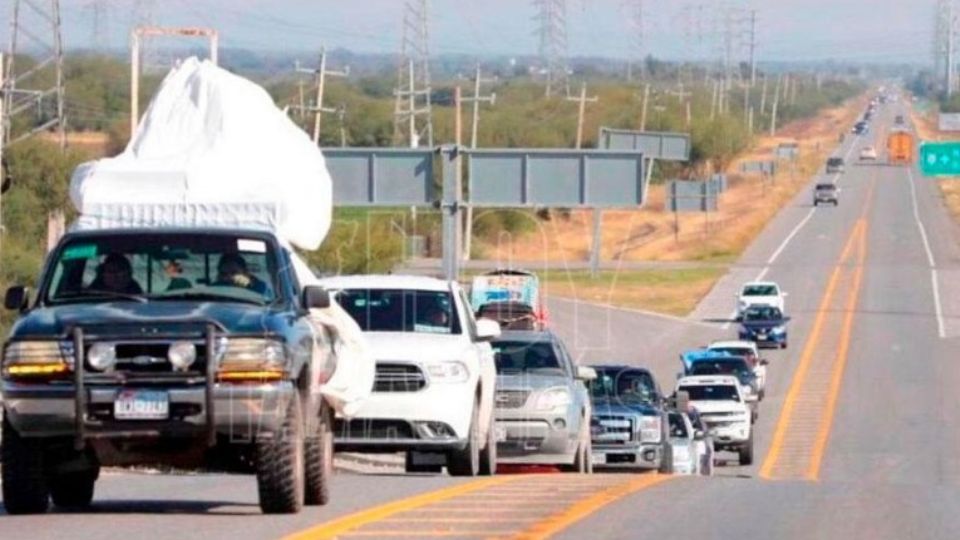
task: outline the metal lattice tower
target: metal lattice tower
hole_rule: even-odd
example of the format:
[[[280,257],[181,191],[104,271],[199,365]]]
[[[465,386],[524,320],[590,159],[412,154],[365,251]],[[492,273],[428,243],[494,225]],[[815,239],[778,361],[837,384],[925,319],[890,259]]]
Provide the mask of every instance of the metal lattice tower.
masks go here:
[[[953,0],[938,0],[935,6],[935,16],[933,48],[934,58],[934,73],[942,77],[944,90],[950,95],[955,87],[955,63],[954,59],[956,48],[955,33],[956,23],[953,6]]]
[[[5,68],[2,91],[4,102],[2,125],[3,140],[13,143],[28,137],[35,133],[53,128],[58,129],[61,148],[66,146],[65,134],[63,56],[59,0],[13,0],[11,28],[10,56]]]
[[[542,65],[541,66],[546,78],[546,96],[569,95],[569,83],[567,59],[567,26],[566,22],[567,6],[566,0],[533,0],[533,4],[538,10],[538,14],[535,19],[539,25],[536,34],[539,39],[539,53]]]
[[[394,142],[398,145],[405,143],[411,147],[419,146],[419,141],[425,137],[427,146],[433,147],[433,132],[431,95],[432,91],[429,61],[429,33],[428,0],[407,0],[404,5],[402,38],[398,66],[398,83],[394,93],[396,97],[394,115]]]
[[[109,34],[108,22],[109,4],[109,0],[89,0],[84,9],[89,11],[91,22],[91,33],[89,46],[94,50],[98,51],[102,51],[106,49],[108,45],[107,37]]]
[[[635,74],[641,78],[645,75],[644,70],[646,53],[645,42],[645,25],[644,0],[629,0],[627,5],[628,13],[627,19],[630,31],[630,38],[631,58],[628,62],[627,71],[627,75],[628,81],[633,80]]]

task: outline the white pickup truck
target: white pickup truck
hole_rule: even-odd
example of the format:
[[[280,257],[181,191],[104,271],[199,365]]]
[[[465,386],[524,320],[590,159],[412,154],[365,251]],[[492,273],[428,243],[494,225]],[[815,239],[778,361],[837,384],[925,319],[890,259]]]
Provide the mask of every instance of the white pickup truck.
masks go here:
[[[493,413],[496,371],[490,340],[500,335],[498,323],[483,319],[475,320],[465,293],[456,282],[423,277],[388,275],[341,276],[320,280],[322,285],[337,294],[338,301],[364,331],[377,364],[373,392],[352,418],[338,418],[335,423],[336,449],[357,452],[405,452],[407,472],[438,472],[445,463],[450,474],[456,476],[493,475],[496,468],[496,438]]]
[[[677,394],[687,393],[689,406],[695,408],[699,413],[703,422],[712,433],[716,450],[728,450],[738,453],[740,465],[750,465],[753,461],[753,450],[752,415],[750,407],[744,398],[739,382],[735,376],[690,376],[679,378],[676,388]]]

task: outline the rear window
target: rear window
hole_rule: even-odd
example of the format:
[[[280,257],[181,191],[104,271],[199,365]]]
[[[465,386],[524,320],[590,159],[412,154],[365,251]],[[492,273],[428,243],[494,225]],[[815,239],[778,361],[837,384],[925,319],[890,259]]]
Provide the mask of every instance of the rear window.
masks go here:
[[[691,401],[739,401],[739,397],[736,386],[724,384],[724,385],[683,386],[679,386],[679,391],[687,393]]]
[[[828,165],[832,166],[836,166],[843,165],[844,162],[842,158],[835,157],[833,158],[829,158],[827,162]]]
[[[750,285],[743,288],[743,296],[776,296],[778,293],[777,287],[772,285]]]
[[[832,184],[818,184],[816,187],[817,190],[826,191],[834,191],[836,188],[836,186]]]
[[[496,371],[500,374],[507,374],[529,372],[541,372],[546,371],[559,372],[563,370],[556,350],[552,343],[548,341],[535,342],[523,341],[500,341],[492,344],[495,355]]]

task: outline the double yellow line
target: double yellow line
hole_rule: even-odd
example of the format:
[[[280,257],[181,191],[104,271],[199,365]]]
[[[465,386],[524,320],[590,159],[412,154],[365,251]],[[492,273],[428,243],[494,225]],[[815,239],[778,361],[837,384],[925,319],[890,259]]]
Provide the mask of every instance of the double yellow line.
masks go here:
[[[810,369],[822,340],[824,327],[840,281],[845,271],[849,270],[848,261],[854,260],[853,272],[843,309],[843,319],[838,343],[830,365],[830,378],[817,429],[812,440],[802,442],[798,445],[801,450],[808,453],[803,479],[814,481],[819,479],[824,454],[829,440],[848,355],[867,254],[868,223],[866,217],[875,184],[871,184],[859,218],[846,241],[838,262],[830,276],[826,290],[822,298],[809,336],[802,352],[793,380],[786,396],[769,450],[759,472],[760,478],[771,479],[782,477],[784,447],[788,436],[803,438],[805,433],[790,433],[797,423],[795,415],[802,414],[800,399],[804,392],[810,392],[823,381],[809,380]],[[809,401],[803,402],[809,407],[822,405]],[[855,259],[850,256],[856,249]]]

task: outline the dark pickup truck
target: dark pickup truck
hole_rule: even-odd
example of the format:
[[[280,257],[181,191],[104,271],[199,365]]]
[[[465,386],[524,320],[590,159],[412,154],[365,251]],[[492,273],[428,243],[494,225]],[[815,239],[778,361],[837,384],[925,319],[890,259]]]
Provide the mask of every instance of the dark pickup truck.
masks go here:
[[[3,348],[2,492],[6,512],[13,514],[46,512],[51,498],[57,507],[89,506],[101,466],[163,466],[256,472],[261,509],[266,513],[295,513],[304,504],[325,504],[332,467],[332,409],[318,389],[333,373],[337,362],[329,331],[310,320],[309,309],[329,307],[330,297],[323,288],[299,284],[289,250],[271,233],[253,230],[179,229],[77,231],[67,234],[49,256],[32,303],[25,287],[9,288],[4,307],[21,312]]]

